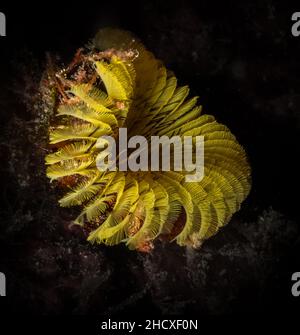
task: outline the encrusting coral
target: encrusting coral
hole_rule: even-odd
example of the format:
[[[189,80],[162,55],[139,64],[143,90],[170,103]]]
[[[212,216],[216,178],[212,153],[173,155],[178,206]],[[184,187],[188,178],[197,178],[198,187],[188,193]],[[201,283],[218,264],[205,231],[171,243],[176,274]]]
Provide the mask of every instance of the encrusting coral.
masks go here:
[[[213,116],[202,113],[202,107],[197,105],[197,97],[189,98],[189,87],[178,87],[176,77],[135,38],[128,32],[112,29],[103,29],[96,36],[90,48],[79,50],[70,65],[54,74],[54,78],[57,101],[54,120],[50,132],[51,153],[46,156],[47,177],[68,188],[67,194],[58,201],[62,207],[80,206],[81,212],[74,222],[84,227],[88,234],[88,241],[113,245],[123,242],[131,249],[146,251],[152,250],[154,239],[158,237],[171,241],[175,240],[181,246],[191,245],[197,247],[214,234],[229,221],[233,213],[237,211],[250,190],[250,168],[244,151],[227,127],[217,122]],[[148,139],[151,136],[204,136],[204,178],[198,182],[188,182],[184,179],[188,171],[98,171],[96,160],[99,150],[96,146],[97,139],[104,135],[113,136],[118,142],[118,132],[120,127],[128,129],[128,136],[141,135]]]

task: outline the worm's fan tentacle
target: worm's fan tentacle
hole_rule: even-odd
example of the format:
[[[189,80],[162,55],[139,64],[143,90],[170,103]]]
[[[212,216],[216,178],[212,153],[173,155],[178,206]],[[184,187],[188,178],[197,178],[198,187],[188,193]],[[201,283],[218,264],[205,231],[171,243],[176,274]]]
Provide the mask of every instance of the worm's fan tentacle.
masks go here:
[[[141,42],[128,32],[108,28],[100,31],[93,41],[93,47],[88,50],[79,51],[70,66],[57,72],[55,76],[57,92],[56,117],[49,131],[49,140],[51,151],[46,157],[47,175],[51,180],[67,187],[66,194],[58,201],[62,207],[76,206],[81,210],[74,222],[84,227],[88,234],[87,239],[92,243],[101,243],[113,245],[123,242],[131,249],[149,251],[153,248],[154,240],[159,238],[170,241],[176,241],[179,245],[198,247],[227,223],[250,192],[250,167],[244,150],[227,127],[217,122],[213,116],[202,113],[202,108],[198,103],[198,97],[189,97],[189,86],[179,86],[175,75],[171,72],[144,47]],[[170,138],[175,136],[184,142],[186,136],[192,139],[187,150],[193,161],[196,161],[196,136],[203,136],[204,146],[203,161],[204,159],[203,178],[195,181],[190,181],[186,178],[191,172],[185,165],[182,170],[171,167],[170,171],[166,171],[160,167],[156,169],[141,169],[137,171],[119,169],[118,165],[110,171],[99,171],[97,164],[97,157],[100,151],[97,140],[102,136],[111,136],[119,146],[120,142],[119,133],[120,128],[127,128],[128,138],[138,134],[149,141],[154,136]],[[171,161],[181,157],[175,146],[170,151]],[[124,152],[115,152],[116,163],[120,163],[124,158]]]

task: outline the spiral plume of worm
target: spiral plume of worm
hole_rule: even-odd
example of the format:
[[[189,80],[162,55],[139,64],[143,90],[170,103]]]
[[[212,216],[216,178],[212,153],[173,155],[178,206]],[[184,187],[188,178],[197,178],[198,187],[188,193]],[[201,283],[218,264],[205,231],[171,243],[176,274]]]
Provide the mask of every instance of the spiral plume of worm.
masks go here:
[[[152,250],[154,240],[158,238],[169,241],[176,241],[179,245],[198,247],[226,224],[237,210],[250,191],[250,167],[244,150],[227,127],[217,122],[213,116],[202,113],[202,107],[197,104],[197,97],[189,98],[189,86],[178,86],[176,76],[164,67],[163,63],[155,58],[141,43],[128,32],[111,29],[103,29],[97,34],[90,48],[79,49],[68,66],[59,70],[54,69],[53,65],[49,67],[49,81],[56,93],[55,116],[49,130],[50,153],[46,156],[47,176],[68,191],[59,201],[60,205],[66,207],[77,206],[80,212],[74,223],[82,226],[90,242],[111,245],[125,243],[129,248],[147,252]],[[97,169],[96,160],[99,150],[96,146],[96,142],[99,137],[105,135],[113,136],[118,142],[118,131],[120,127],[127,128],[129,136],[141,135],[147,138],[151,136],[204,136],[204,178],[198,182],[186,182],[185,177],[187,171],[106,171],[102,172]],[[174,159],[174,150],[170,154]]]

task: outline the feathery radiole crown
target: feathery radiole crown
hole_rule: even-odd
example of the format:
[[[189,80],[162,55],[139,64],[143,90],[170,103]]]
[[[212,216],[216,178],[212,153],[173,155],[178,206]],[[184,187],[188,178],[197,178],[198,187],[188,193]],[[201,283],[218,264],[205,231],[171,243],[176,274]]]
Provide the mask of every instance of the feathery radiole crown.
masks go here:
[[[136,39],[130,33],[113,29],[103,29],[95,37],[92,50],[79,50],[70,66],[55,74],[55,79],[58,103],[56,114],[56,121],[50,129],[50,143],[53,151],[46,156],[47,172],[48,177],[69,188],[67,194],[58,201],[62,207],[79,206],[81,212],[74,222],[84,227],[87,232],[89,241],[111,245],[125,242],[130,249],[149,251],[153,246],[153,240],[158,237],[171,241],[175,240],[180,246],[189,245],[197,247],[226,224],[248,194],[250,189],[250,168],[244,151],[227,127],[217,122],[213,116],[201,113],[202,107],[197,105],[197,97],[188,98],[189,90],[187,86],[179,87],[175,76]],[[96,158],[99,152],[96,146],[97,139],[104,135],[114,136],[118,141],[118,130],[122,127],[127,128],[129,136],[141,135],[147,138],[153,135],[164,136],[204,136],[204,178],[199,182],[186,182],[185,178],[186,171],[112,171],[102,172],[97,169]]]

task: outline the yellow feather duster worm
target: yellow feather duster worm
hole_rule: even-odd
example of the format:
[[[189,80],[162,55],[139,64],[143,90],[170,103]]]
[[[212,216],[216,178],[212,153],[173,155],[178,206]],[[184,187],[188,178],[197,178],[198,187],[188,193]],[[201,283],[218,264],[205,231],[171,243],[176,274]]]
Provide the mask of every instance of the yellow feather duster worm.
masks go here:
[[[217,122],[214,117],[201,112],[201,106],[197,106],[197,98],[189,98],[189,87],[178,87],[176,77],[137,40],[128,33],[120,30],[104,29],[99,32],[93,42],[93,50],[79,50],[71,64],[66,68],[56,73],[55,77],[58,99],[55,121],[50,129],[50,143],[53,151],[46,156],[47,177],[70,188],[59,202],[62,207],[79,206],[81,212],[74,222],[84,227],[90,242],[103,243],[113,245],[123,242],[131,249],[149,251],[153,246],[153,240],[158,237],[171,241],[175,240],[181,246],[190,245],[197,247],[226,224],[248,194],[250,189],[250,169],[244,151],[227,127]],[[96,160],[99,150],[96,146],[97,139],[104,135],[114,136],[118,142],[118,131],[120,127],[127,128],[128,136],[141,135],[147,138],[151,136],[204,136],[204,178],[199,182],[186,182],[185,171],[138,171],[111,171],[101,172],[97,169]]]

